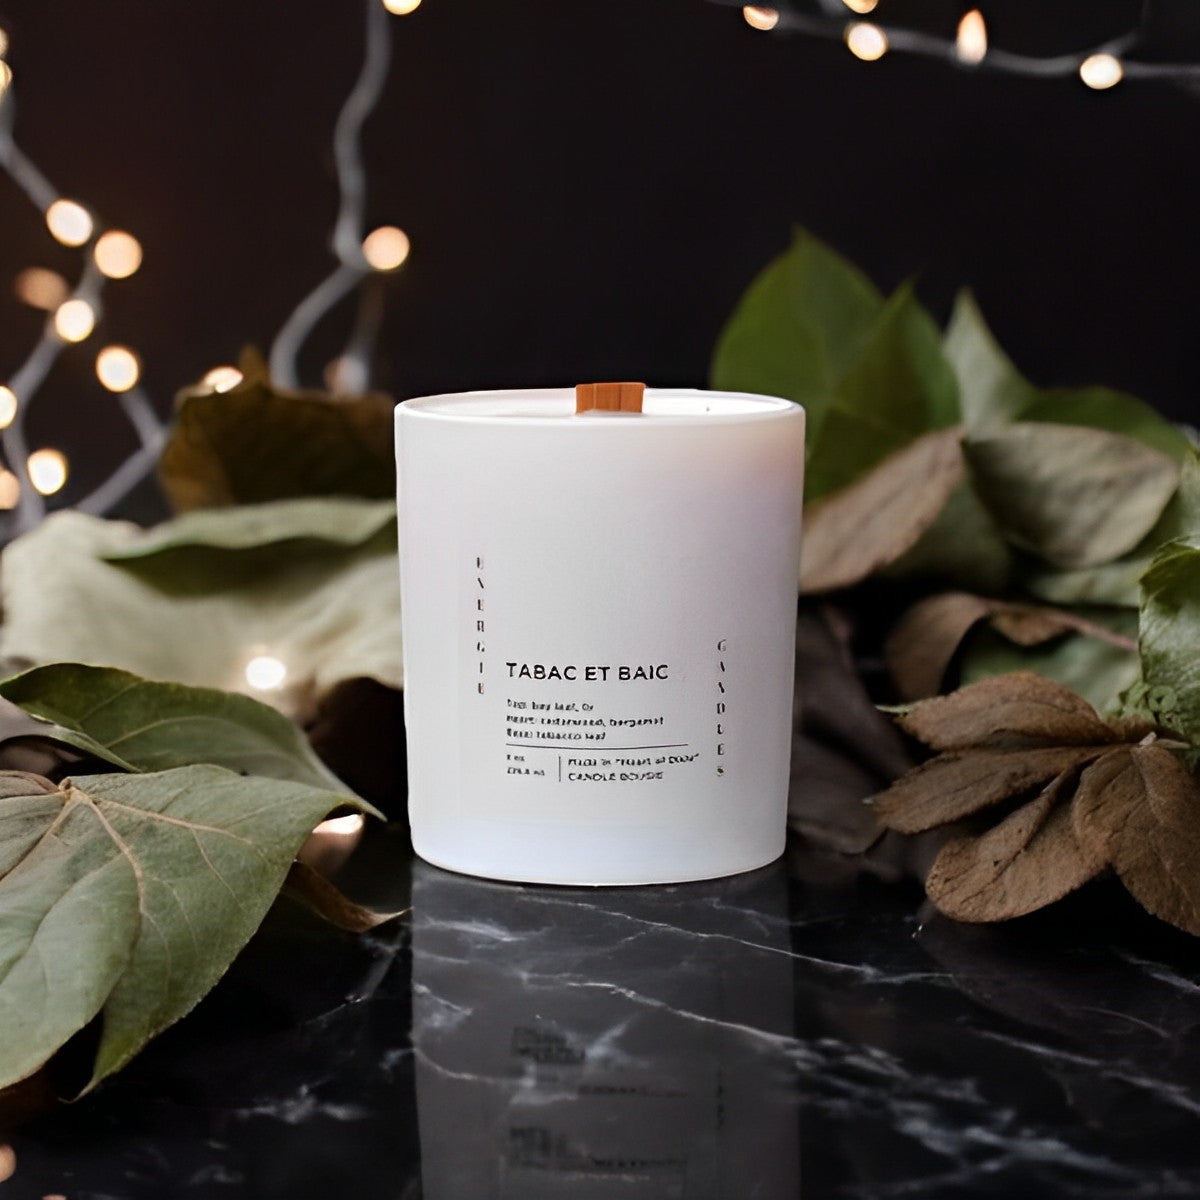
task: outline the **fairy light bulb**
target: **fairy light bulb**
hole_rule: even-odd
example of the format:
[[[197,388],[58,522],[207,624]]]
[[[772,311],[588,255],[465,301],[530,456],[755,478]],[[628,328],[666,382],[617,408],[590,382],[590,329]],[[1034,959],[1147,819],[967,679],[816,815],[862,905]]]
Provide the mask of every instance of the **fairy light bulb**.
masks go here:
[[[54,317],[54,327],[59,337],[65,341],[74,343],[81,342],[89,336],[95,327],[96,319],[96,312],[89,303],[82,299],[77,298],[66,301],[57,308]]]
[[[129,233],[118,230],[109,230],[102,234],[97,240],[93,250],[94,261],[102,274],[111,279],[124,279],[135,273],[141,265],[143,252],[140,242]]]
[[[122,393],[128,391],[138,383],[141,372],[141,363],[136,353],[127,347],[118,345],[110,345],[101,350],[97,356],[95,366],[97,378],[106,389],[115,393]]]
[[[977,9],[972,9],[963,15],[958,25],[956,37],[955,50],[958,60],[967,65],[978,65],[986,56],[988,44],[986,26],[981,12]]]
[[[755,6],[743,6],[742,12],[743,17],[747,24],[756,30],[769,31],[778,25],[780,18],[779,12],[774,8]]]
[[[373,270],[384,272],[396,270],[404,263],[410,253],[410,240],[402,230],[394,226],[380,226],[367,235],[362,244],[363,254],[368,264]]]
[[[15,297],[26,305],[42,311],[51,312],[58,308],[69,296],[70,290],[66,280],[58,273],[50,269],[38,267],[31,267],[20,271],[14,279],[13,290]]]
[[[413,13],[419,6],[422,0],[383,0],[384,8],[390,13],[394,15],[407,15]]]
[[[20,484],[15,474],[7,469],[0,468],[0,510],[13,510],[19,502],[20,492]]]
[[[7,428],[16,417],[18,406],[17,398],[12,389],[5,385],[0,385],[0,429]]]
[[[60,491],[67,481],[68,469],[66,457],[58,450],[51,448],[43,448],[32,453],[27,460],[27,469],[32,485],[40,494],[48,496]]]
[[[846,30],[845,41],[848,48],[856,57],[863,61],[877,61],[888,51],[888,40],[882,28],[869,22],[854,22]]]
[[[238,368],[228,365],[222,365],[210,369],[202,378],[202,384],[217,393],[223,393],[229,391],[243,381],[243,374]]]
[[[1118,84],[1124,78],[1124,70],[1119,59],[1111,54],[1102,52],[1089,56],[1080,64],[1079,75],[1084,84],[1095,90],[1105,90]]]
[[[855,13],[861,15],[865,15],[874,11],[878,4],[878,0],[842,0],[846,8]]]
[[[252,689],[260,691],[270,691],[279,689],[286,680],[288,672],[285,664],[275,656],[267,654],[259,654],[248,660],[244,668],[244,675],[246,682]]]
[[[46,224],[53,237],[63,245],[75,247],[84,245],[91,237],[93,230],[93,221],[89,212],[77,202],[65,199],[58,199],[51,203],[45,213]]]
[[[7,63],[0,57],[0,97],[1,99],[10,85],[12,80],[12,71]],[[0,47],[0,55],[4,52]]]

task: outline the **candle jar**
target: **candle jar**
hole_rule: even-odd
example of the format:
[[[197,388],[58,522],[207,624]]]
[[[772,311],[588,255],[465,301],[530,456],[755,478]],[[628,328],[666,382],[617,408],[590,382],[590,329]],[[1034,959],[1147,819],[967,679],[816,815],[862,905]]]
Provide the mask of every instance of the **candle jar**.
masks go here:
[[[585,410],[584,389],[477,392],[417,398],[396,406],[396,443],[410,817],[414,850],[436,866],[495,879],[575,885],[643,884],[712,878],[761,867],[782,853],[786,831],[805,415],[787,400],[745,394],[638,387],[634,411]]]

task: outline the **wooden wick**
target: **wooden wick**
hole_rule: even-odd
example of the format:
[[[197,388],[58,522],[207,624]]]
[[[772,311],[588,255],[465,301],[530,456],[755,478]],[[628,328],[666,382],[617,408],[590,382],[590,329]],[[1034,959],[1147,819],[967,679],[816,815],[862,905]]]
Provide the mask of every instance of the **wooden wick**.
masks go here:
[[[645,384],[637,382],[608,382],[580,384],[576,385],[576,414],[599,410],[604,411],[642,413]]]

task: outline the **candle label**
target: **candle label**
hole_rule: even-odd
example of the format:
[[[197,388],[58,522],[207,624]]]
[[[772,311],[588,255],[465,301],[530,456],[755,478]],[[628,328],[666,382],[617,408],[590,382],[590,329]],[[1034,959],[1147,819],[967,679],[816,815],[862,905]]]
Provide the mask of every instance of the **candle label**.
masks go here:
[[[683,783],[705,774],[723,778],[730,749],[729,677],[730,641],[715,627],[706,635],[693,620],[687,628],[669,607],[656,616],[643,612],[635,624],[620,609],[589,602],[602,580],[581,579],[578,570],[560,578],[544,573],[540,591],[544,603],[535,611],[524,601],[531,564],[511,543],[501,552],[480,549],[468,557],[462,583],[463,745],[486,748],[464,765],[472,790],[519,786],[525,800],[531,786],[561,796],[593,794],[599,784],[620,790],[631,784]],[[568,803],[565,813],[578,820],[578,810]]]

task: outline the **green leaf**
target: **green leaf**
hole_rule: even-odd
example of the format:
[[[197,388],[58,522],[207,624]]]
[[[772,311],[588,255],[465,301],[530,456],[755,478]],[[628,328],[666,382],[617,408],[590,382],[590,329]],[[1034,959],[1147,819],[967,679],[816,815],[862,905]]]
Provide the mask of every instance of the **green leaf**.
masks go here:
[[[978,493],[1013,544],[1061,568],[1089,567],[1108,562],[1134,549],[1161,517],[1179,482],[1179,468],[1175,461],[1132,438],[1098,429],[1022,421],[995,433],[968,438],[965,448]]]
[[[199,762],[212,763],[243,774],[293,781],[344,792],[346,787],[320,761],[299,729],[279,712],[247,696],[211,689],[148,681],[124,671],[63,662],[37,668],[0,682],[0,695],[46,723],[43,733],[129,771],[152,772]]]
[[[77,662],[121,668],[142,677],[233,691],[249,691],[244,672],[249,659],[262,653],[280,659],[289,673],[283,689],[252,693],[295,717],[310,712],[316,700],[341,681],[364,676],[396,688],[403,680],[399,589],[394,532],[388,527],[363,544],[346,548],[324,543],[316,553],[303,548],[281,556],[277,546],[215,551],[206,546],[186,547],[117,564],[103,559],[138,544],[144,533],[135,526],[63,510],[5,548],[0,580],[5,620],[1,633],[3,652],[22,656],[35,663]],[[173,536],[169,525],[156,534],[166,542]]]
[[[1200,536],[1169,543],[1160,549],[1142,580],[1143,595],[1140,616],[1139,640],[1144,686],[1143,704],[1159,723],[1195,743],[1200,743],[1200,631]]]
[[[1139,668],[1138,654],[1133,650],[1091,636],[1072,634],[1040,645],[1020,646],[990,628],[980,628],[968,638],[961,659],[960,683],[964,685],[1017,671],[1031,671],[1065,685],[1085,699],[1100,713],[1114,713],[1118,708],[1121,694],[1137,680]],[[1137,614],[1121,609],[1089,609],[1076,611],[1079,617],[1102,624],[1117,634],[1130,638],[1137,634]]]
[[[395,524],[395,504],[393,500],[370,500],[346,497],[271,501],[222,509],[207,509],[190,512],[150,530],[103,556],[108,561],[127,561],[198,548],[235,551],[280,546],[292,553],[305,549],[308,542],[346,548],[362,545]]]
[[[944,351],[958,378],[963,423],[971,434],[988,432],[1015,420],[1036,395],[1036,390],[1016,369],[1001,349],[990,331],[972,294],[965,290],[958,293],[944,340]]]
[[[808,232],[797,229],[790,249],[770,263],[751,284],[720,334],[710,372],[715,388],[753,391],[792,399],[806,406],[810,435],[822,422],[835,387],[854,363],[884,303],[879,293],[862,273]]]
[[[958,375],[963,421],[971,435],[989,433],[1017,420],[1083,426],[1129,436],[1178,461],[1187,456],[1192,446],[1183,433],[1148,405],[1133,396],[1104,387],[1039,389],[1027,381],[1000,349],[971,293],[964,291],[959,294],[944,338],[945,353]]]
[[[382,498],[394,496],[393,403],[387,396],[338,397],[318,392],[286,392],[272,387],[261,359],[248,354],[242,358],[243,381],[222,394],[203,387],[186,390],[179,395],[176,421],[160,460],[160,479],[176,511],[302,496],[346,495]]]
[[[1183,433],[1147,404],[1128,394],[1099,386],[1074,389],[1049,389],[1035,396],[1020,412],[1020,419],[1025,421],[1085,426],[1127,436],[1179,462],[1192,454],[1191,444]]]
[[[297,783],[242,777],[213,765],[197,765],[146,775],[94,775],[54,786],[34,776],[0,773],[0,1029],[0,1088],[27,1077],[45,1063],[68,1038],[99,1014],[103,1024],[89,1087],[127,1062],[148,1040],[188,1012],[217,981],[254,932],[279,891],[299,847],[316,824],[347,798]]]

